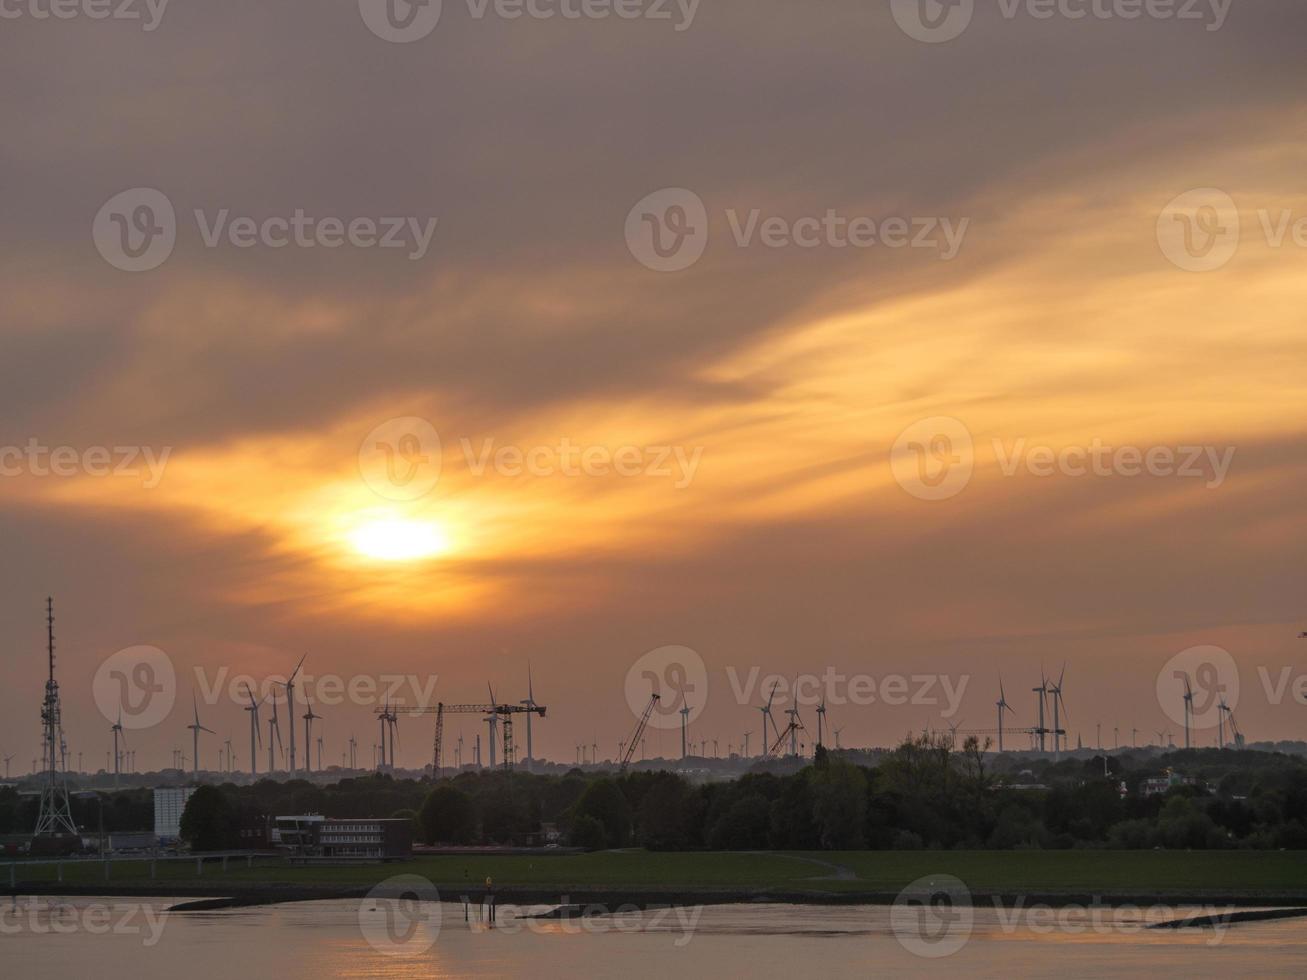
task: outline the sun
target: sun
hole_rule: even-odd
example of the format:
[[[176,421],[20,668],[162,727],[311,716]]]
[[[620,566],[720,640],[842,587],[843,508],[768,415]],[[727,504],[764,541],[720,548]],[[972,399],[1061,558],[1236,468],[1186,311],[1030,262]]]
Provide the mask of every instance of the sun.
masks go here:
[[[435,521],[395,517],[387,517],[368,520],[357,527],[347,536],[350,544],[359,554],[376,560],[394,562],[428,559],[446,553],[450,548],[450,538],[444,527]]]

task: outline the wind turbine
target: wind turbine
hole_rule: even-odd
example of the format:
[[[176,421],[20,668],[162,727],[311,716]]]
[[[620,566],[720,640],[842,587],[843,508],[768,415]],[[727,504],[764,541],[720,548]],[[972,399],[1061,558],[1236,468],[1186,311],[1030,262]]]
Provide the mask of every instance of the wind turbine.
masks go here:
[[[833,733],[835,737],[835,747],[838,751],[841,747],[840,740],[840,736],[843,730],[842,728],[834,728]]]
[[[10,765],[11,761],[15,756],[12,754],[8,755],[4,755],[3,760],[5,767],[5,777],[7,781],[10,777]]]
[[[1004,730],[1003,725],[1005,712],[1009,712],[1014,713],[1010,706],[1006,701],[1003,685],[1000,672],[1000,698],[996,703],[996,707],[998,711],[998,750],[1001,755],[1004,751],[1004,745],[1003,736]]]
[[[125,745],[125,733],[122,724],[121,711],[120,709],[118,720],[111,728],[114,740],[113,759],[115,787],[118,786],[121,765],[120,764],[121,756],[119,746],[120,737]]]
[[[272,775],[276,770],[274,754],[274,746],[282,748],[282,739],[280,733],[276,699],[270,695],[269,700],[273,709],[272,716],[269,720],[270,735],[269,752],[269,774]],[[294,726],[292,718],[292,731]]]
[[[351,733],[351,734],[348,744],[349,760],[350,770],[356,769],[356,750],[357,744],[355,736]]]
[[[816,710],[817,718],[817,746],[822,748],[824,739],[824,723],[827,710],[824,695]]]
[[[687,703],[683,703],[683,707],[679,712],[682,720],[681,731],[682,753],[682,759],[687,758],[688,752],[688,719],[690,710]]]
[[[374,761],[377,761],[379,771],[384,771],[387,764],[385,748],[386,742],[386,733],[390,714],[388,700],[383,703],[383,711],[378,717],[380,728],[380,755],[378,761],[374,753]]]
[[[534,700],[530,662],[528,660],[528,698],[519,703],[527,707],[526,718],[526,767],[529,772],[534,761],[532,735],[532,716],[537,705]]]
[[[1191,746],[1191,722],[1193,702],[1193,694],[1187,672],[1183,676],[1185,691],[1183,698],[1184,726],[1185,726],[1185,749],[1188,750]]]
[[[193,755],[192,759],[193,767],[193,776],[198,779],[198,769],[199,755],[198,736],[201,731],[212,734],[217,734],[201,724],[198,715],[198,703],[193,691],[193,702],[194,720],[193,725],[185,726],[193,732]]]
[[[1034,733],[1038,739],[1038,749],[1042,753],[1047,749],[1045,740],[1047,732],[1045,721],[1046,698],[1048,691],[1048,684],[1041,668],[1041,685],[1031,690],[1037,695],[1038,718],[1038,725]]]
[[[302,657],[284,686],[287,694],[288,712],[288,719],[290,723],[289,760],[288,771],[292,776],[296,770],[296,751],[294,717],[293,713],[295,708],[294,695],[294,682],[306,657],[306,653]],[[306,753],[309,748],[306,744]]]
[[[1064,731],[1061,724],[1067,720],[1063,698],[1063,684],[1066,668],[1064,663],[1057,684],[1048,688],[1053,696],[1054,721],[1053,725],[1054,743],[1054,754],[1056,758],[1062,749]]]
[[[1218,701],[1218,749],[1225,749],[1225,744],[1224,724],[1226,712],[1229,710],[1225,699],[1223,694]]]
[[[393,771],[395,767],[395,752],[399,743],[398,726],[399,715],[392,709],[389,712],[387,721],[390,732],[390,769]]]
[[[225,767],[227,772],[233,771],[233,758],[232,739],[229,737],[224,740],[225,752]]]
[[[306,772],[312,772],[312,724],[315,719],[321,719],[322,716],[316,715],[313,710],[312,703],[307,703],[307,712],[302,716],[305,722],[305,740]],[[319,752],[319,761],[320,769],[322,763],[321,756],[321,752]]]
[[[767,704],[759,709],[762,713],[762,753],[765,757],[769,752],[770,741],[768,736],[767,723],[771,720],[772,730],[778,741],[780,736],[779,730],[771,713],[771,709],[779,682],[775,682],[767,700]]]
[[[244,687],[246,695],[250,703],[249,707],[242,708],[250,714],[250,771],[252,776],[257,775],[256,736],[261,749],[261,731],[258,721],[258,712],[259,704],[255,701],[247,683]]]
[[[498,732],[498,713],[491,712],[484,720],[488,727],[489,757],[489,767],[492,771],[496,766],[496,743]],[[495,697],[492,686],[487,682],[491,706],[499,705]]]
[[[790,739],[790,755],[797,758],[799,754],[798,743],[798,732],[803,726],[800,718],[798,701],[794,700],[791,708],[785,710],[785,714],[789,715],[791,720],[789,725]]]

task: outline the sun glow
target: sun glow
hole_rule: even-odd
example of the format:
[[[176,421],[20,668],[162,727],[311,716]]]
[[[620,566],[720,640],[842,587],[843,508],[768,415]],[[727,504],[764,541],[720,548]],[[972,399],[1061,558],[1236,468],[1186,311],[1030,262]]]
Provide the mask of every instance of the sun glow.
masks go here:
[[[381,561],[411,561],[435,557],[448,551],[450,547],[449,535],[441,525],[433,521],[391,517],[370,520],[360,525],[349,534],[348,539],[353,548],[361,555]]]

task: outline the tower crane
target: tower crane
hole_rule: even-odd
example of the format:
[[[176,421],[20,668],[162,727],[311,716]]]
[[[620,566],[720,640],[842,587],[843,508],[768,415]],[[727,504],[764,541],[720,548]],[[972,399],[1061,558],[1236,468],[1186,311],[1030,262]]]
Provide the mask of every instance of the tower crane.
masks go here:
[[[532,713],[544,717],[547,710],[546,706],[535,704],[484,703],[480,704],[447,704],[440,702],[433,707],[399,706],[392,705],[387,708],[379,707],[374,709],[374,713],[380,715],[388,712],[392,714],[421,715],[435,713],[436,721],[433,745],[433,776],[438,776],[441,767],[444,715],[448,713],[465,713],[490,715],[499,719],[501,723],[503,752],[502,763],[505,769],[512,770],[515,761],[512,722],[514,715]]]

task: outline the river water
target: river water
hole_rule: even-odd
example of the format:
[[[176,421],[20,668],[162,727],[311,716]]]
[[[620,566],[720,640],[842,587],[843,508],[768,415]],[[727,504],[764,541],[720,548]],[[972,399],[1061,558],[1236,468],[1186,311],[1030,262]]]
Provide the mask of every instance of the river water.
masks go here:
[[[328,978],[558,977],[681,980],[700,977],[923,976],[958,973],[987,977],[1031,976],[1068,978],[1151,975],[1155,977],[1307,977],[1307,919],[1239,923],[1216,929],[1142,930],[1145,921],[1186,915],[1196,910],[1026,909],[1017,913],[984,907],[938,916],[930,909],[893,910],[882,906],[735,905],[623,914],[578,920],[528,920],[501,906],[495,927],[488,927],[457,904],[379,901],[323,901],[197,913],[167,912],[171,899],[0,899],[0,977],[138,979],[142,977],[313,980]]]

